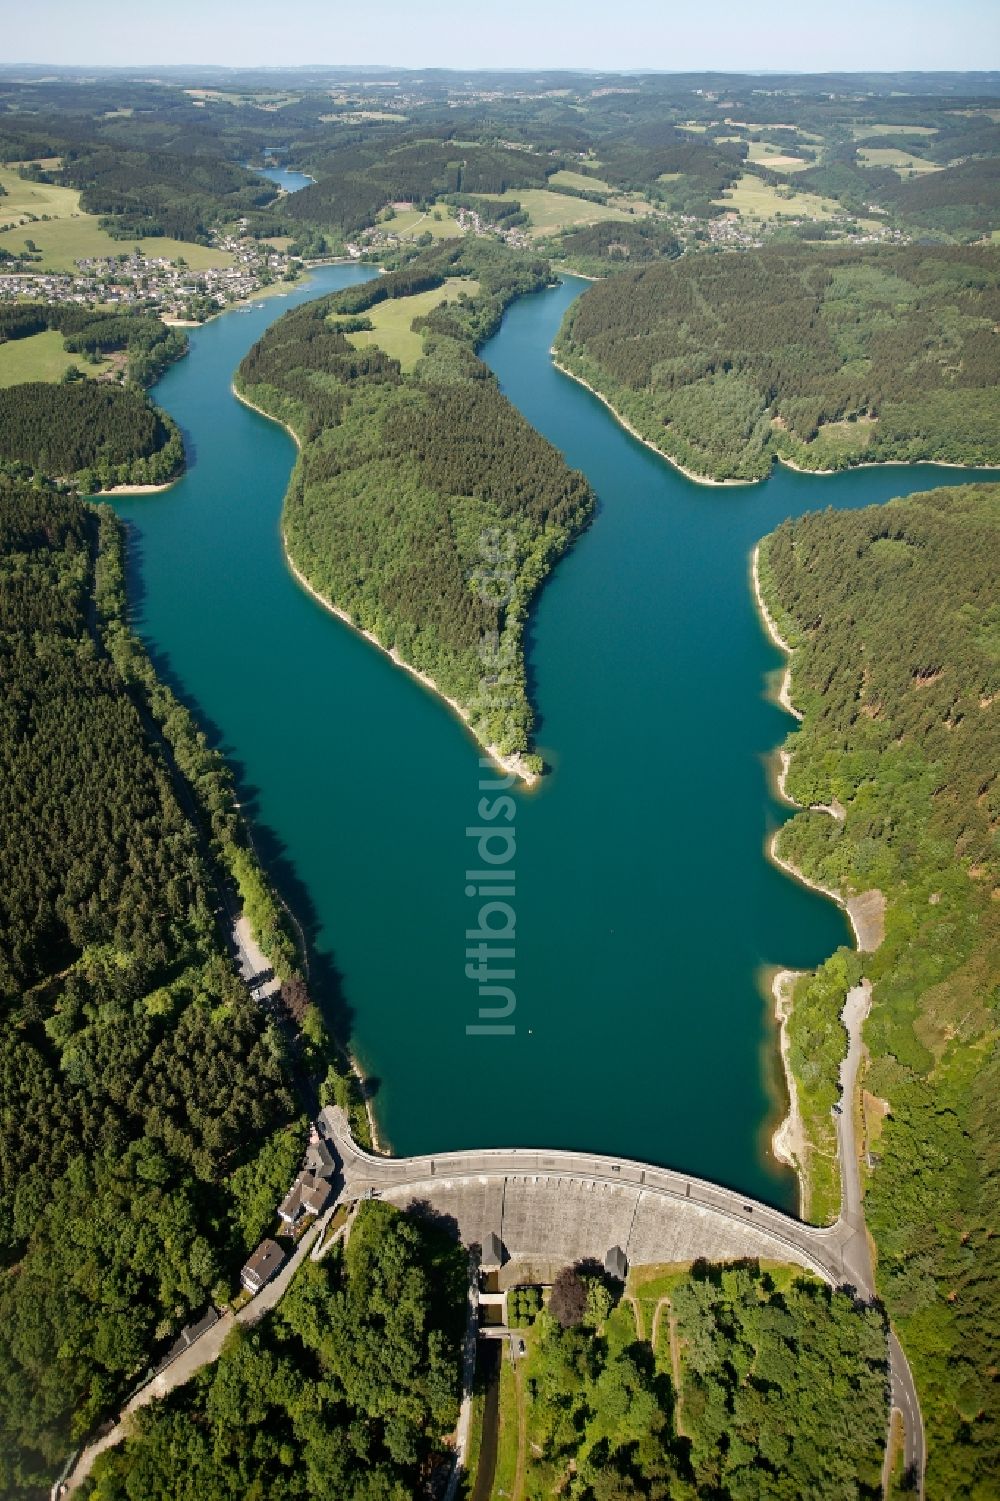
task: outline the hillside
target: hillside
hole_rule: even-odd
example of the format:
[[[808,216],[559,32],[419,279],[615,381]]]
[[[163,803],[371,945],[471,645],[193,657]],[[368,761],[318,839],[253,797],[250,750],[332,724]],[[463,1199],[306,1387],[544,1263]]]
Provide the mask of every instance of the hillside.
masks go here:
[[[240,365],[236,388],[254,404],[292,427],[303,446],[285,503],[283,530],[290,559],[317,592],[404,662],[425,674],[465,712],[478,738],[530,777],[540,769],[530,750],[532,714],[526,691],[522,630],[533,594],[593,511],[590,488],[508,403],[473,350],[497,324],[512,297],[546,284],[547,266],[483,240],[438,246],[402,270],[297,308],[273,325]],[[418,312],[423,352],[409,370],[378,346],[407,333]],[[449,302],[445,282],[471,278],[477,289]],[[441,291],[436,308],[424,296]]]
[[[239,836],[228,777],[123,625],[121,537],[116,519],[73,498],[0,479],[0,1034],[0,1493],[45,1495],[72,1442],[102,1420],[182,1324],[212,1299],[226,1300],[255,1234],[253,1193],[273,1212],[273,1155],[288,1161],[285,1127],[294,1119],[289,1043],[250,998],[223,946],[217,925],[217,855],[242,868],[245,901],[257,898],[260,937],[275,920],[273,902]],[[194,797],[204,816],[197,827],[185,809]],[[187,781],[174,780],[169,761],[186,766]],[[275,960],[284,968],[279,935],[271,933]]]
[[[75,478],[84,492],[120,484],[162,484],[176,478],[184,464],[183,440],[175,423],[153,405],[143,391],[83,378],[69,383],[25,382],[0,391],[0,460],[23,463],[44,474],[62,479]]]
[[[188,349],[186,337],[152,315],[135,311],[105,312],[78,304],[0,303],[0,451],[0,462],[24,466],[46,477],[73,480],[82,492],[119,485],[163,484],[177,477],[184,465],[183,439],[171,417],[153,405],[143,390]],[[9,354],[29,351],[41,342],[63,348],[50,365],[29,376],[32,361],[10,361]]]
[[[764,478],[776,456],[812,470],[836,469],[860,462],[939,460],[972,465],[1000,464],[1000,255],[991,248],[882,248],[865,250],[788,246],[736,255],[697,256],[629,271],[591,288],[569,311],[557,341],[557,357],[573,373],[593,386],[652,445],[693,474],[717,480]]]
[[[887,898],[884,942],[862,965],[874,983],[862,1101],[867,1220],[877,1247],[877,1283],[914,1368],[928,1432],[928,1495],[983,1496],[1000,1459],[1000,1406],[995,1375],[1000,1356],[995,1310],[1000,1298],[998,988],[1000,970],[998,704],[1000,692],[1000,486],[973,485],[933,491],[857,511],[824,511],[782,524],[760,547],[764,598],[793,649],[792,697],[805,719],[786,744],[792,755],[787,789],[802,805],[842,803],[843,822],[820,812],[800,812],[782,829],[777,851],[815,881],[846,894],[878,888]],[[790,1031],[792,1064],[805,1105],[827,1119],[845,1041],[838,1014],[859,959],[844,950],[796,988]]]
[[[135,1433],[124,1446],[99,1458],[83,1494],[95,1501],[122,1501],[139,1495],[198,1501],[205,1497],[280,1497],[293,1501],[350,1496],[372,1501],[403,1501],[426,1493],[429,1473],[440,1477],[450,1455],[441,1439],[455,1426],[466,1285],[466,1253],[438,1226],[405,1216],[386,1203],[366,1203],[358,1214],[345,1250],[336,1244],[318,1265],[307,1260],[278,1308],[254,1330],[234,1329],[217,1364],[204,1369],[190,1385],[139,1413]]]

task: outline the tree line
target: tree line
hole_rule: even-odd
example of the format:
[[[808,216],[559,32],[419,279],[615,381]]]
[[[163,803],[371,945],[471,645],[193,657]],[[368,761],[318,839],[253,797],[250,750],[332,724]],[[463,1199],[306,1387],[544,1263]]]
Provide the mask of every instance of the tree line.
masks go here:
[[[998,1222],[1000,1139],[997,975],[1000,971],[996,829],[1000,818],[996,720],[1000,691],[997,645],[1000,593],[995,562],[1000,544],[1000,485],[949,487],[854,511],[828,510],[785,522],[761,545],[765,596],[793,646],[793,697],[806,717],[790,742],[789,792],[802,804],[841,802],[847,813],[843,823],[820,813],[798,813],[781,831],[778,850],[812,879],[848,894],[878,887],[887,898],[884,942],[863,964],[874,984],[872,1013],[864,1031],[869,1060],[863,1081],[866,1217],[877,1247],[876,1281],[914,1368],[928,1434],[928,1493],[970,1498],[989,1485],[1000,1458],[1000,1404],[995,1372],[1000,1360],[1000,1226]],[[797,987],[790,1025],[793,1067],[825,1109],[836,1095],[843,1036],[838,1020],[845,990],[860,968],[854,955],[837,956]]]
[[[854,249],[784,246],[739,255],[697,256],[630,270],[591,289],[569,310],[556,344],[563,361],[601,391],[652,443],[684,466],[716,479],[765,477],[776,454],[807,468],[829,469],[864,462],[936,459],[971,464],[1000,463],[1000,352],[993,330],[1000,314],[1000,267],[993,252],[983,247],[885,247]]]
[[[649,1281],[635,1273],[629,1300],[593,1266],[568,1267],[556,1277],[547,1306],[533,1318],[525,1367],[527,1468],[525,1495],[567,1494],[577,1501],[688,1501],[710,1497],[723,1501],[795,1501],[799,1499],[877,1501],[887,1421],[887,1350],[884,1323],[879,1312],[786,1267],[765,1271],[752,1262],[722,1265],[699,1262]],[[501,1405],[502,1421],[517,1410]]]
[[[47,1487],[73,1442],[113,1410],[153,1356],[210,1297],[228,1299],[246,1248],[236,1200],[272,1132],[294,1117],[288,1042],[249,998],[220,942],[215,914],[218,898],[209,852],[188,816],[145,714],[153,700],[128,685],[119,665],[141,649],[126,646],[118,523],[68,495],[0,475],[0,1008],[0,1492],[35,1496]]]
[[[291,556],[316,589],[471,711],[480,738],[509,752],[528,750],[532,718],[525,685],[522,630],[530,601],[554,562],[589,518],[594,501],[587,485],[507,402],[474,352],[514,295],[545,283],[548,267],[492,241],[470,241],[436,247],[398,271],[293,310],[271,327],[242,363],[236,380],[252,401],[293,426],[304,445],[286,500],[283,528]],[[376,347],[355,350],[337,320],[353,320],[382,301],[439,286],[449,276],[473,276],[481,286],[476,296],[438,307],[422,320],[425,356],[410,375]],[[509,580],[503,591],[484,585],[484,538],[502,539]]]
[[[351,1496],[360,1501],[406,1501],[435,1491],[451,1462],[443,1441],[456,1422],[466,1278],[466,1255],[435,1226],[402,1214],[385,1203],[371,1202],[360,1208],[345,1251],[336,1245],[318,1265],[306,1260],[277,1310],[250,1332],[236,1328],[217,1362],[166,1401],[143,1409],[126,1444],[99,1457],[83,1493],[91,1501],[123,1501],[140,1496],[169,1496],[175,1501],[221,1501],[259,1495],[290,1501],[325,1501],[334,1496]]]
[[[64,303],[13,302],[0,304],[0,343],[31,336],[48,329],[63,333],[65,350],[94,360],[111,353],[123,351],[127,354],[126,377],[132,384],[145,387],[153,383],[167,367],[188,351],[187,337],[181,330],[169,328],[157,315],[133,310],[102,312],[88,306]]]

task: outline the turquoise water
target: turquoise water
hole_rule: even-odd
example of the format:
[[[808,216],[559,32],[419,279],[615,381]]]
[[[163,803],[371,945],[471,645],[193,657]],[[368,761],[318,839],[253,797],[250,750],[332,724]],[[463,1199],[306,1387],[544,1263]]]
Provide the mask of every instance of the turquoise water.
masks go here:
[[[193,333],[191,355],[166,374],[155,395],[184,428],[192,465],[172,492],[119,503],[132,526],[137,625],[158,659],[234,761],[262,849],[312,936],[317,982],[350,1027],[352,1045],[377,1086],[375,1105],[385,1137],[400,1153],[496,1143],[597,1148],[686,1168],[790,1207],[795,1183],[765,1153],[776,1033],[758,983],[763,965],[811,966],[849,937],[839,909],[778,873],[763,856],[766,839],[787,812],[770,795],[764,761],[791,723],[765,696],[765,679],[782,661],[760,629],[747,583],[751,546],[783,517],[828,504],[850,507],[969,476],[931,467],[859,471],[825,479],[781,471],[756,488],[714,489],[693,485],[622,431],[595,397],[551,367],[548,351],[564,310],[584,285],[573,279],[515,305],[484,352],[510,398],[590,479],[601,501],[596,521],[548,582],[532,624],[530,656],[542,751],[554,770],[536,791],[516,794],[516,1032],[510,1037],[468,1037],[479,1003],[463,955],[478,904],[465,897],[465,871],[475,859],[464,829],[478,823],[478,750],[462,725],[435,697],[317,605],[293,581],[282,559],[277,521],[295,449],[285,432],[232,399],[229,379],[246,348],[288,305],[371,274],[358,266],[330,266],[286,299],[226,315]]]
[[[314,181],[312,177],[303,173],[280,167],[255,167],[251,170],[275,183],[289,193],[297,192]]]

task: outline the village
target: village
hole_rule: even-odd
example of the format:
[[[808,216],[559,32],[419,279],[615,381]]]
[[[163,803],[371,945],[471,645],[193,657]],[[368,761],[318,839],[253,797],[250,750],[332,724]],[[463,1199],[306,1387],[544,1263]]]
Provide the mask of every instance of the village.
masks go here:
[[[241,234],[219,234],[213,244],[231,263],[195,270],[181,257],[173,260],[151,254],[136,246],[115,256],[78,259],[76,274],[32,270],[22,261],[15,270],[0,274],[0,302],[24,299],[139,309],[155,313],[169,321],[199,322],[223,308],[258,295],[270,285],[295,282],[301,273],[302,262],[276,246]]]

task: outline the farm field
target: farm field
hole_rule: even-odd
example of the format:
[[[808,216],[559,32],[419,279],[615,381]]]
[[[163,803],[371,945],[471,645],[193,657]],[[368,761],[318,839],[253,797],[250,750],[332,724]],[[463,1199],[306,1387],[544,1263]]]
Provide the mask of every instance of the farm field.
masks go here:
[[[859,148],[858,156],[865,165],[871,167],[887,167],[896,171],[898,175],[905,178],[919,174],[941,170],[940,164],[895,148]]]
[[[741,217],[761,220],[773,218],[779,213],[791,217],[804,217],[816,219],[828,219],[841,212],[841,207],[834,200],[784,187],[775,188],[751,174],[744,174],[721,198],[714,201],[739,213]]]
[[[548,179],[550,184],[580,191],[593,191],[610,194],[614,192],[612,185],[599,178],[565,169],[561,169]]]
[[[7,194],[0,200],[0,224],[11,224],[17,219],[23,221],[0,233],[0,247],[13,252],[23,251],[27,239],[32,240],[43,258],[33,264],[33,270],[74,272],[77,259],[113,256],[130,252],[137,243],[148,257],[174,259],[184,257],[191,269],[198,270],[232,265],[233,257],[229,252],[165,237],[123,241],[114,239],[101,228],[97,217],[80,209],[78,190],[53,185],[28,182],[9,169],[0,167],[0,180]]]
[[[902,125],[889,122],[853,124],[852,131],[855,139],[864,139],[869,137],[886,135],[933,136],[937,133],[936,127],[916,125]]]
[[[473,297],[479,290],[479,283],[471,278],[449,278],[442,287],[407,297],[388,299],[369,309],[366,315],[371,318],[374,328],[349,335],[350,344],[359,349],[376,345],[391,357],[399,360],[404,370],[411,370],[423,352],[422,335],[412,330],[412,320],[427,313],[444,301],[455,301],[463,292]]]
[[[648,205],[637,206],[636,215],[613,205],[607,206],[539,189],[517,189],[498,195],[485,194],[480,196],[495,201],[519,201],[530,218],[529,234],[536,238],[555,233],[563,229],[574,228],[608,220],[626,220],[637,216],[638,212],[648,212]]]
[[[381,227],[391,234],[396,234],[404,238],[415,238],[424,233],[430,233],[436,240],[460,236],[463,232],[447,206],[441,205],[437,210],[441,215],[441,219],[435,219],[432,212],[426,213],[418,209],[397,211],[393,219],[385,221]]]
[[[803,170],[812,165],[812,160],[787,154],[782,148],[768,142],[749,142],[749,161],[756,163],[761,163],[776,171],[794,172]]]
[[[45,330],[29,337],[0,343],[0,389],[31,381],[59,381],[67,368],[74,364],[86,374],[91,374],[98,368],[85,363],[80,355],[67,352],[64,348],[63,334],[55,330]]]
[[[75,189],[44,183],[31,182],[21,178],[16,170],[10,167],[0,167],[0,183],[6,192],[0,200],[0,223],[6,223],[29,214],[39,217],[45,214],[55,217],[68,217],[71,213],[79,213],[79,192]]]

